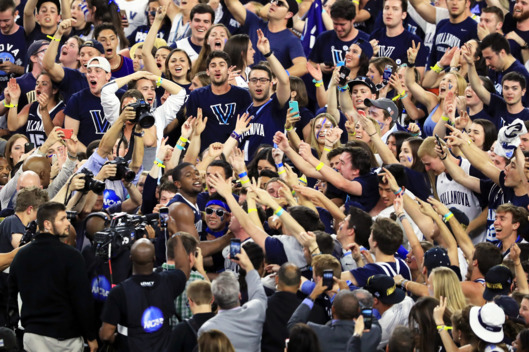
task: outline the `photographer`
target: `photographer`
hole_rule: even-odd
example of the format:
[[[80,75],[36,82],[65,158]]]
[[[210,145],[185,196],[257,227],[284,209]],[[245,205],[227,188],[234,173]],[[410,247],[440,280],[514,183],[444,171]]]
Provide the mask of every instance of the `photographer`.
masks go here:
[[[101,94],[102,105],[104,110],[105,117],[112,125],[118,115],[119,100],[115,94],[117,90],[126,84],[133,84],[132,88],[139,90],[143,95],[143,99],[153,108],[156,100],[155,86],[164,88],[170,95],[163,105],[155,108],[153,115],[156,122],[155,126],[148,129],[148,133],[155,131],[156,144],[146,142],[145,145],[149,147],[156,145],[158,148],[163,138],[163,132],[166,126],[173,121],[184,102],[186,94],[184,89],[175,83],[146,71],[139,71],[124,77],[118,78],[106,84],[103,88]]]

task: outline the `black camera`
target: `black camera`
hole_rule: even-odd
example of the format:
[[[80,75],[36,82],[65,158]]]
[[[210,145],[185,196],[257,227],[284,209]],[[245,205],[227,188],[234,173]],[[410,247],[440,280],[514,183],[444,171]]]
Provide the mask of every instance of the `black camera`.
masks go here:
[[[158,222],[159,214],[156,213],[143,216],[137,215],[130,215],[123,212],[115,214],[111,221],[109,226],[102,231],[96,232],[94,236],[95,255],[101,258],[107,258],[117,253],[123,248],[129,248],[136,239],[141,238],[145,235],[147,235],[146,226],[149,225],[153,226]]]
[[[101,195],[105,189],[105,183],[101,181],[97,180],[94,179],[94,176],[92,172],[85,168],[83,169],[82,169],[80,173],[84,174],[85,185],[84,188],[79,191],[83,193],[87,193],[92,190],[95,194]]]
[[[127,105],[133,108],[136,112],[136,118],[130,122],[139,124],[142,128],[146,129],[152,127],[155,123],[155,119],[151,111],[151,106],[145,100],[141,100],[134,103]]]
[[[29,223],[25,228],[25,232],[20,241],[19,246],[22,246],[34,240],[37,232],[37,224],[36,220],[34,220]]]
[[[117,166],[116,173],[116,175],[112,177],[109,177],[108,180],[115,181],[123,180],[127,182],[131,182],[135,179],[136,173],[128,168],[128,162],[122,157],[117,157],[117,158],[110,162],[108,163]]]

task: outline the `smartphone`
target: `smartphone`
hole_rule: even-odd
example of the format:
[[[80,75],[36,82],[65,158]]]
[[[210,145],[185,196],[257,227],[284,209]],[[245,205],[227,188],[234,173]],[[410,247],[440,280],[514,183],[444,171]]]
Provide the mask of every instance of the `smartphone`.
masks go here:
[[[29,142],[25,144],[24,148],[24,152],[25,154],[29,152],[35,148],[34,143]]]
[[[372,321],[373,311],[372,309],[362,309],[361,313],[364,319],[364,324],[365,330],[370,330],[372,325]]]
[[[168,207],[161,207],[159,210],[159,215],[160,223],[161,227],[166,227],[167,225],[169,214],[168,214],[169,212]]]
[[[237,255],[241,253],[241,243],[240,239],[231,239],[230,246],[230,258],[232,259],[236,259]]]
[[[385,82],[389,81],[390,78],[392,74],[392,66],[390,65],[386,65],[384,70],[383,73],[383,81]]]
[[[437,143],[439,146],[440,147],[442,147],[442,143],[440,138],[436,133],[435,136]]]
[[[332,289],[332,288],[334,284],[333,275],[333,271],[332,269],[328,269],[323,271],[323,277],[322,286],[326,286],[329,290]]]
[[[289,108],[293,109],[292,110],[291,112],[293,113],[297,113],[298,116],[299,114],[299,105],[297,101],[289,101]]]
[[[63,132],[64,134],[64,138],[62,139],[71,139],[71,138],[73,134],[73,129],[60,129],[62,128],[58,129],[58,130]]]
[[[350,69],[345,66],[341,66],[339,72],[339,86],[342,87],[347,83],[347,79],[350,73]]]

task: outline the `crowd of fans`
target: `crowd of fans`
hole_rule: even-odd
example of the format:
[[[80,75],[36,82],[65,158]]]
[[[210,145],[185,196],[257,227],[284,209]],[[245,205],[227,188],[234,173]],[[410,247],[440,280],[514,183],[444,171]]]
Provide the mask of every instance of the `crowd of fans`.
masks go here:
[[[12,351],[285,351],[289,352],[458,351],[466,352],[529,351],[529,107],[529,1],[521,0],[365,0],[101,0],[0,0],[0,270],[0,348]]]

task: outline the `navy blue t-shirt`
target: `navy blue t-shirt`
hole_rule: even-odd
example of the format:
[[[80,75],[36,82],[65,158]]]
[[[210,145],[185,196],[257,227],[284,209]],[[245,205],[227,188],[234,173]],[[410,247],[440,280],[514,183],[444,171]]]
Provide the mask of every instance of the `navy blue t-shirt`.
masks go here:
[[[64,111],[65,115],[79,121],[78,140],[86,146],[91,142],[102,137],[111,125],[105,118],[100,98],[92,94],[88,88],[86,88],[71,97]]]
[[[260,106],[256,107],[251,104],[246,110],[253,118],[250,123],[250,130],[244,133],[240,142],[239,143],[245,155],[245,161],[248,161],[256,152],[260,144],[273,144],[273,137],[277,131],[284,131],[284,127],[286,120],[286,115],[288,107],[288,103],[281,106],[276,94],[273,94],[269,101]]]
[[[507,106],[504,99],[498,95],[493,93],[490,99],[490,104],[487,109],[487,111],[492,118],[491,122],[495,123],[498,132],[500,128],[511,123],[518,118],[524,121],[529,120],[529,109],[525,108],[520,112],[516,114],[512,114],[507,111]]]
[[[387,37],[386,28],[385,26],[373,32],[370,38],[378,40],[379,51],[377,57],[388,57],[394,60],[397,65],[406,64],[408,63],[407,58],[407,52],[408,48],[412,47],[412,40],[415,44],[422,43],[418,53],[415,65],[417,67],[424,67],[426,64],[428,51],[422,40],[417,36],[405,30],[397,36],[393,37]]]
[[[367,173],[367,174],[356,177],[353,181],[359,182],[362,186],[362,193],[360,196],[356,196],[348,194],[346,198],[345,203],[346,209],[350,206],[354,206],[368,212],[375,206],[379,199],[379,195],[378,186],[379,182],[378,179],[378,175],[372,172]]]
[[[380,19],[384,4],[384,0],[369,0],[363,9],[369,12],[371,16],[368,20],[364,22],[359,24],[355,23],[355,27],[362,30],[367,33],[371,33],[374,28],[382,27],[383,25]]]
[[[120,55],[121,59],[121,62],[119,67],[113,70],[112,71],[112,76],[113,78],[117,78],[124,77],[130,74],[134,73],[133,64],[133,63],[132,59]]]
[[[47,138],[44,128],[42,119],[40,114],[38,102],[33,102],[30,107],[28,114],[28,120],[25,126],[22,126],[17,132],[25,135],[29,139],[32,144],[33,142],[36,148],[42,146]],[[57,114],[65,108],[65,104],[61,101],[49,114],[52,121]]]
[[[16,65],[25,67],[27,63],[27,52],[25,31],[23,27],[19,27],[18,31],[10,35],[4,35],[0,33],[0,58],[4,61],[9,61],[15,63]],[[10,74],[7,74],[3,71],[0,71],[0,84],[1,92],[7,85],[7,81],[14,75]]]
[[[240,28],[239,32],[249,34],[253,47],[257,48],[257,44],[258,38],[257,33],[257,29],[261,29],[265,37],[269,40],[271,49],[274,53],[274,55],[280,62],[285,69],[287,69],[293,65],[292,60],[299,57],[305,57],[305,55],[300,39],[295,36],[289,29],[285,29],[279,32],[274,33],[269,30],[267,22],[265,22],[253,13],[247,10],[245,24]],[[257,49],[254,57],[254,62],[266,61],[266,59]]]
[[[497,93],[501,96],[502,94],[502,80],[505,75],[510,72],[517,72],[521,74],[525,77],[527,83],[529,83],[529,73],[523,64],[518,61],[514,61],[512,65],[502,72],[499,72],[489,69],[489,73],[488,75],[494,84]],[[526,93],[523,98],[524,105],[529,102],[529,90],[526,89]]]
[[[511,53],[518,61],[523,62],[525,62],[524,61],[521,50],[521,46],[515,41],[511,39],[508,39],[510,45]],[[529,42],[529,31],[523,31],[516,28],[513,31],[521,37],[525,42]]]
[[[80,72],[79,70],[67,68],[63,68],[64,72],[64,76],[62,81],[57,82],[60,90],[63,96],[64,102],[67,104],[71,96],[76,93],[80,91],[89,87],[87,79],[85,74]]]
[[[207,116],[208,120],[204,131],[201,136],[201,151],[208,147],[211,143],[218,142],[224,143],[233,131],[235,127],[237,116],[241,115],[245,112],[247,107],[251,104],[252,100],[247,90],[234,86],[226,93],[222,95],[215,95],[212,91],[210,86],[206,86],[192,91],[189,96],[186,105],[186,112],[187,116],[196,116],[197,108],[202,108],[203,116]]]
[[[369,41],[369,35],[359,29],[357,36],[353,39],[349,41],[343,41],[339,39],[334,30],[330,30],[322,33],[317,37],[309,56],[309,60],[316,63],[331,63],[335,66],[338,62],[345,61],[345,55],[349,50],[350,45],[361,39],[365,41]],[[325,85],[327,85],[333,74],[323,74]]]
[[[357,282],[357,287],[363,287],[366,285],[368,278],[374,275],[381,274],[393,277],[396,273],[402,275],[404,279],[411,280],[411,273],[409,268],[405,262],[399,258],[395,258],[395,262],[379,263],[369,263],[362,267],[357,268],[350,271],[355,278]]]
[[[427,175],[425,174],[406,167],[405,170],[407,177],[407,181],[406,188],[411,191],[414,195],[424,201],[426,201],[431,194],[431,188],[427,179]]]
[[[474,115],[469,116],[472,121],[473,121],[476,119],[485,119],[491,121],[493,121],[492,117],[486,112],[487,106],[484,105],[484,108],[480,111]]]
[[[453,24],[447,19],[442,20],[437,24],[435,37],[431,52],[429,64],[432,65],[441,59],[447,49],[454,47],[460,47],[470,39],[477,39],[477,22],[470,17],[466,17],[468,18],[457,24]]]

